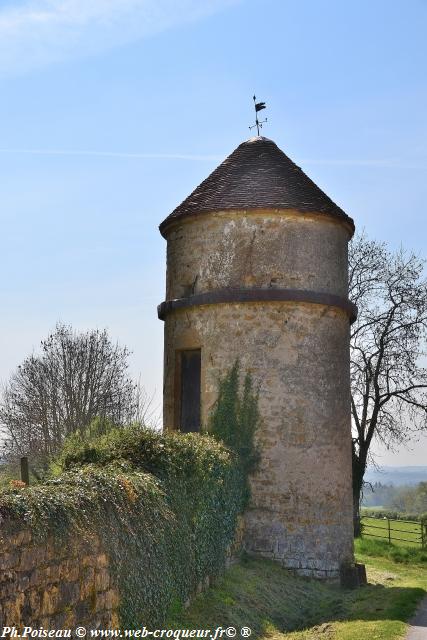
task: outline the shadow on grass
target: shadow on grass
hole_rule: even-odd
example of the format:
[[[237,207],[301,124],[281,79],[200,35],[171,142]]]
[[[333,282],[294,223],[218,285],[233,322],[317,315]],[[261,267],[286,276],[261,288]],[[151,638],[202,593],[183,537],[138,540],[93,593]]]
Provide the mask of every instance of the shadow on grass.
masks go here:
[[[362,620],[366,621],[391,620],[407,621],[414,611],[424,592],[422,588],[406,588],[393,586],[371,585],[355,590],[343,590],[339,586],[292,576],[275,563],[264,560],[247,559],[236,565],[217,581],[215,586],[196,598],[188,609],[176,612],[168,622],[168,628],[202,629],[233,626],[239,631],[242,626],[251,627],[253,638],[258,638],[273,629],[280,632],[296,631],[334,621]]]

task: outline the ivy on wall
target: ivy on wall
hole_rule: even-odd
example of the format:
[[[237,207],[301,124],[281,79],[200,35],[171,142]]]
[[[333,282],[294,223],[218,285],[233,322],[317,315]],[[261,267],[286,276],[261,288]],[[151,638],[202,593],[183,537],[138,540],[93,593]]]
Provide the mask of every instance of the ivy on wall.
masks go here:
[[[249,372],[245,374],[242,390],[240,380],[241,376],[239,363],[237,360],[233,366],[219,382],[219,389],[218,398],[210,418],[209,431],[216,439],[223,442],[226,446],[237,454],[238,462],[245,481],[246,501],[249,497],[249,486],[248,477],[256,468],[259,458],[259,454],[255,441],[255,434],[259,425],[260,419],[258,404],[258,392],[254,388],[252,377]]]
[[[224,567],[227,549],[233,541],[238,513],[243,511],[248,498],[248,475],[255,467],[258,456],[254,442],[254,435],[259,422],[258,398],[249,375],[245,377],[242,390],[239,385],[240,371],[237,362],[220,382],[218,397],[210,422],[211,434],[160,433],[137,426],[112,430],[99,436],[94,424],[93,435],[86,440],[75,434],[67,440],[58,458],[51,463],[51,479],[31,487],[14,486],[0,493],[0,520],[4,526],[29,526],[35,541],[49,538],[54,543],[63,544],[70,535],[89,539],[93,535],[98,536],[108,554],[120,597],[120,621],[123,628],[158,627],[193,594],[205,577],[218,575]]]
[[[120,596],[120,617],[123,628],[136,628],[143,624],[154,627],[162,624],[171,609],[184,602],[207,575],[215,576],[223,569],[227,548],[233,540],[237,516],[243,507],[244,479],[234,454],[207,435],[173,433],[164,435],[137,427],[115,430],[90,442],[83,442],[75,438],[68,442],[55,466],[56,477],[35,487],[10,489],[0,493],[0,516],[3,521],[28,525],[36,538],[41,539],[49,535],[59,543],[69,536],[99,536],[110,558],[110,568],[115,577]]]

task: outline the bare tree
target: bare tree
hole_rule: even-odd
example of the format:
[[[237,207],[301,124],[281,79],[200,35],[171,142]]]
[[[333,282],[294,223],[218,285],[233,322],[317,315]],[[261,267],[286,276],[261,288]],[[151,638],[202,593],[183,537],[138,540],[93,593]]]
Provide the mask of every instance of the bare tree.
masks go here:
[[[351,331],[351,376],[352,394],[351,403],[354,433],[353,442],[353,491],[356,534],[363,480],[367,464],[371,456],[370,449],[373,440],[377,440],[389,448],[406,442],[415,432],[427,429],[427,370],[423,367],[427,330],[427,282],[423,274],[424,261],[413,254],[400,250],[394,253],[388,250],[384,244],[368,240],[364,234],[355,238],[350,245],[349,262],[349,296],[358,306],[359,313]]]
[[[132,416],[132,420],[137,423],[151,428],[156,431],[161,431],[162,428],[158,405],[154,403],[155,392],[150,396],[146,391],[141,382],[140,377],[135,385],[134,404]]]
[[[140,392],[127,374],[129,350],[112,343],[106,331],[95,330],[82,333],[75,333],[70,326],[58,324],[53,332],[46,340],[41,342],[41,353],[26,358],[4,387],[0,407],[0,422],[3,431],[6,454],[39,456],[42,460],[57,450],[66,436],[76,431],[84,434],[91,422],[96,418],[101,426],[109,421],[118,424],[130,422],[141,405]]]

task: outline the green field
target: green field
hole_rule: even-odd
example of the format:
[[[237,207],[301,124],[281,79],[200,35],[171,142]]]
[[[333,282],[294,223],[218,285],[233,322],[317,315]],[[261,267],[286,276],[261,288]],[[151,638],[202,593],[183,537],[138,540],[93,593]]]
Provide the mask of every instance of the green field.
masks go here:
[[[421,523],[417,522],[409,522],[397,520],[391,520],[376,518],[362,517],[361,521],[363,528],[363,536],[371,538],[389,539],[389,524],[391,541],[406,546],[415,546],[421,549],[422,534]]]

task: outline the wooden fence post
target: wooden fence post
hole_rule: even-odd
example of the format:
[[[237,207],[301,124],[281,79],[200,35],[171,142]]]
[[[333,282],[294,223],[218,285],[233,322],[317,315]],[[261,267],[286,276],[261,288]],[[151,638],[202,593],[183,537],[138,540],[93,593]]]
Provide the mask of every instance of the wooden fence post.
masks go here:
[[[391,535],[390,520],[391,519],[387,518],[388,526],[388,541],[390,545],[391,543]]]
[[[29,485],[29,473],[28,458],[26,457],[21,457],[20,461],[21,473],[21,480],[27,485]]]

